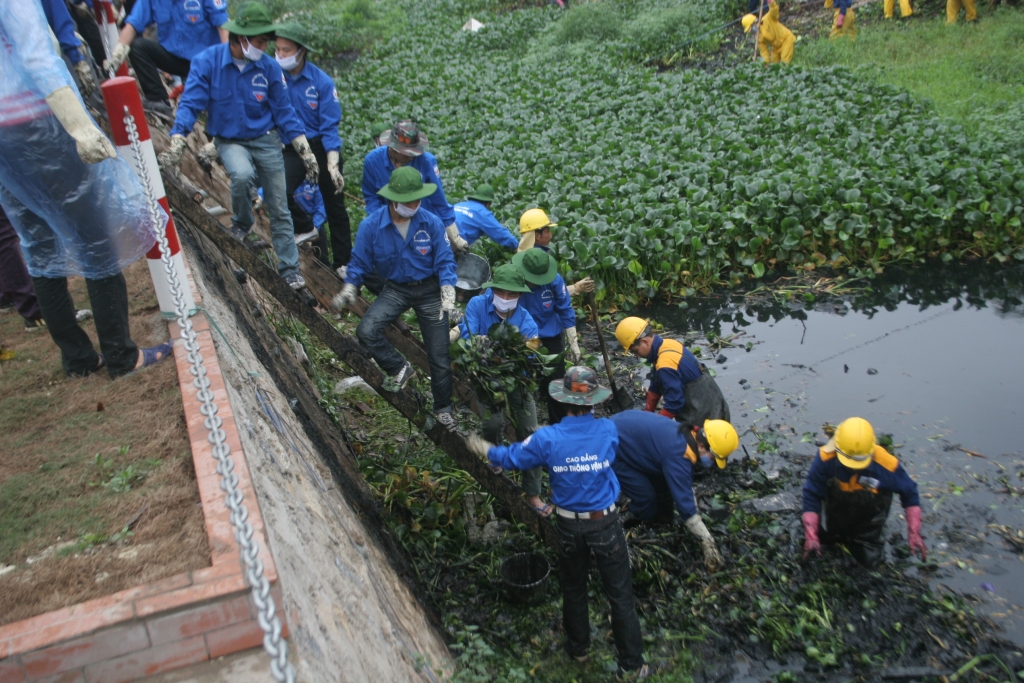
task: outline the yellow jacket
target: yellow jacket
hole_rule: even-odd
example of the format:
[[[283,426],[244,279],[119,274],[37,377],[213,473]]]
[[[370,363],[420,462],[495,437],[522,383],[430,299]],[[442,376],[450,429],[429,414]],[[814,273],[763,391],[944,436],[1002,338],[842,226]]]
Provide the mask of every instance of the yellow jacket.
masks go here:
[[[788,63],[792,58],[793,46],[795,42],[795,35],[779,21],[779,5],[773,1],[769,6],[769,10],[760,23],[758,38],[758,45],[762,58],[767,62],[777,62],[782,61]],[[770,45],[772,50],[768,51]]]

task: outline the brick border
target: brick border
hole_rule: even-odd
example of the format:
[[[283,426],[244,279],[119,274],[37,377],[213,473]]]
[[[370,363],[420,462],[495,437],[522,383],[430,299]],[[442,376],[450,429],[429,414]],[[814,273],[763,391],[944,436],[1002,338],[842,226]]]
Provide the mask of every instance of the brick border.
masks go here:
[[[0,627],[0,683],[48,682],[53,683],[122,683],[262,645],[263,637],[226,506],[212,453],[184,345],[175,322],[169,323],[195,470],[211,552],[211,567],[181,574]],[[239,482],[260,549],[259,553],[287,637],[288,630],[277,573],[221,371],[207,317],[202,310],[191,318],[231,452]],[[197,305],[202,301],[186,263],[186,276]]]

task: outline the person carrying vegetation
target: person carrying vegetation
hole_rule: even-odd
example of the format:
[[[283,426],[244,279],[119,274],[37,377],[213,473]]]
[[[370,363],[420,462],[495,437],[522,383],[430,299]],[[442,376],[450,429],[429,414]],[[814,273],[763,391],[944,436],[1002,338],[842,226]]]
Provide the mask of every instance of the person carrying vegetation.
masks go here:
[[[610,398],[611,390],[598,384],[595,370],[577,365],[569,369],[562,383],[552,383],[548,391],[557,400],[566,404],[567,416],[558,424],[541,428],[525,441],[507,446],[496,446],[476,434],[467,437],[467,446],[496,467],[521,470],[547,465],[557,514],[556,524],[560,541],[558,550],[563,602],[563,621],[567,653],[579,662],[587,660],[591,637],[589,618],[587,582],[591,555],[595,557],[605,594],[611,606],[612,628],[618,656],[619,681],[648,678],[652,673],[643,658],[643,641],[633,595],[630,564],[625,536],[615,504],[621,489],[613,469],[619,439],[616,426],[610,419],[595,419],[592,407]]]
[[[415,312],[428,358],[435,417],[450,432],[458,427],[452,414],[452,376],[448,337],[449,319],[456,321],[462,316],[455,304],[456,269],[453,255],[440,220],[432,213],[422,209],[423,199],[437,191],[437,185],[424,182],[419,171],[411,167],[401,167],[391,172],[391,181],[378,192],[388,203],[369,215],[361,222],[342,291],[333,298],[335,308],[343,309],[355,300],[364,277],[369,273],[378,272],[387,282],[360,322],[355,332],[387,377],[383,384],[384,391],[395,392],[404,388],[415,372],[412,364],[405,360],[385,336],[385,328],[411,307]]]
[[[518,246],[518,242],[508,229],[499,222],[490,210],[490,206],[494,199],[494,194],[492,186],[488,184],[481,184],[471,193],[467,195],[466,201],[458,203],[454,207],[455,220],[459,235],[470,247],[481,235],[485,234],[502,247],[515,252]]]
[[[841,37],[849,37],[851,41],[856,39],[855,15],[851,6],[854,0],[826,0],[825,5],[826,8],[834,8],[834,14],[832,28],[829,35],[830,39]]]
[[[687,529],[701,542],[706,566],[709,571],[716,571],[723,563],[713,538],[704,524],[697,508],[692,486],[693,469],[699,461],[705,468],[710,468],[713,460],[721,468],[725,468],[727,458],[739,445],[738,435],[732,425],[722,420],[708,420],[701,426],[688,429],[684,426],[667,421],[650,412],[630,410],[610,416],[620,434],[616,458],[612,465],[624,495],[630,499],[629,510],[637,520],[654,524],[671,524],[673,519],[673,502],[683,517]]]
[[[652,331],[647,320],[636,317],[627,317],[618,324],[615,331],[616,337],[624,349],[646,360],[655,368],[646,397],[645,411],[655,412],[660,400],[664,398],[659,414],[677,420],[687,426],[703,425],[706,420],[723,420],[730,423],[730,413],[728,405],[718,385],[692,353],[676,340],[664,339]]]
[[[561,354],[568,348],[568,361],[574,365],[579,362],[582,356],[578,341],[576,326],[576,316],[563,278],[557,271],[557,261],[547,251],[536,248],[517,253],[511,261],[522,271],[530,291],[521,297],[520,306],[525,308],[534,319],[539,329],[540,343],[550,354]],[[564,405],[552,397],[547,389],[550,383],[562,380],[565,374],[565,362],[559,362],[554,372],[541,382],[540,387],[547,402],[549,424],[557,424],[565,415]]]
[[[771,2],[767,14],[763,16],[759,24],[755,29],[759,51],[766,65],[779,62],[789,64],[793,58],[794,48],[796,40],[794,34],[779,21],[779,6],[777,2]],[[750,31],[757,23],[757,17],[752,14],[747,14],[741,19],[745,34]]]
[[[516,326],[527,346],[534,350],[540,347],[539,330],[529,311],[521,305],[522,295],[528,294],[530,290],[519,267],[510,263],[496,268],[491,281],[483,284],[484,292],[474,297],[467,303],[465,316],[457,329],[462,339],[468,339],[472,336],[487,336],[493,325],[499,324]],[[538,427],[536,405],[533,394],[518,385],[515,390],[504,395],[504,403],[513,413],[516,438],[521,441],[529,437]],[[496,405],[485,397],[478,395],[482,418],[481,431],[484,438],[492,442],[500,442],[504,429],[505,413],[503,405]],[[541,499],[542,471],[540,466],[523,470],[522,487],[529,503],[542,517],[548,517],[554,508]]]
[[[535,247],[547,252],[550,250],[550,243],[553,235],[551,229],[559,224],[552,222],[544,210],[537,208],[527,210],[521,216],[519,222],[519,229],[522,236],[518,246],[518,252],[523,252]],[[594,291],[596,285],[590,277],[585,278],[567,287],[568,295],[573,296]]]
[[[965,21],[969,23],[977,21],[977,14],[975,4],[975,0],[946,0],[947,25],[956,24],[962,6],[965,11]]]
[[[318,184],[323,201],[330,233],[332,268],[342,274],[351,256],[351,243],[350,224],[343,193],[345,182],[342,170],[343,161],[341,157],[342,141],[338,133],[342,115],[338,94],[333,81],[326,73],[308,61],[307,54],[316,51],[309,47],[312,38],[304,27],[296,22],[278,26],[275,59],[284,72],[292,104],[306,131],[306,136],[320,171]],[[305,179],[305,165],[298,153],[292,148],[285,148],[286,191],[297,238],[317,232],[312,216],[295,203],[294,193]],[[321,244],[322,254],[326,257],[326,246]]]
[[[869,422],[859,417],[845,419],[838,427],[829,442],[819,450],[811,464],[803,489],[802,522],[805,535],[803,559],[807,560],[811,553],[821,554],[821,541],[844,543],[859,563],[870,569],[884,560],[884,542],[882,536],[894,492],[899,494],[906,515],[908,540],[911,553],[919,552],[922,560],[926,560],[926,549],[921,536],[921,509],[917,487],[897,458],[876,442],[874,430]]]
[[[306,284],[298,269],[298,251],[294,239],[294,228],[288,207],[282,137],[289,141],[305,166],[307,179],[313,184],[319,183],[320,169],[289,97],[281,68],[276,61],[265,57],[264,48],[274,36],[276,28],[267,9],[259,3],[251,2],[242,5],[235,20],[227,22],[224,27],[229,33],[229,43],[213,46],[195,55],[170,135],[170,147],[159,158],[162,167],[178,174],[188,135],[203,111],[207,112],[206,129],[214,138],[214,146],[230,178],[233,215],[231,233],[244,242],[255,221],[250,190],[258,176],[270,222],[274,250],[279,260],[278,271],[291,288],[300,289]]]

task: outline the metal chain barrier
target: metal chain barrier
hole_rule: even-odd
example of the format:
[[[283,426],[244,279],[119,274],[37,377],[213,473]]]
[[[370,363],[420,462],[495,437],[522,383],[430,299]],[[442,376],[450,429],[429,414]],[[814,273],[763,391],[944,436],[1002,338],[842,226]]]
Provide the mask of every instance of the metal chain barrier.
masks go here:
[[[202,404],[200,411],[206,418],[204,423],[209,432],[208,440],[213,446],[213,455],[217,462],[217,470],[221,477],[220,488],[225,492],[225,504],[229,510],[241,556],[246,566],[246,574],[258,612],[257,618],[259,625],[264,632],[263,647],[271,658],[270,669],[274,679],[280,683],[295,683],[295,671],[288,659],[287,641],[282,638],[282,627],[264,570],[263,562],[258,556],[259,549],[238,482],[225,433],[221,428],[222,419],[217,415],[218,409],[184,300],[181,282],[171,260],[169,244],[163,230],[157,229],[157,236],[163,265],[174,301],[177,320],[191,365],[190,372],[194,377],[193,385]],[[126,105],[124,121],[153,222],[157,227],[162,224],[162,209],[154,198],[147,165],[144,159],[135,120]]]

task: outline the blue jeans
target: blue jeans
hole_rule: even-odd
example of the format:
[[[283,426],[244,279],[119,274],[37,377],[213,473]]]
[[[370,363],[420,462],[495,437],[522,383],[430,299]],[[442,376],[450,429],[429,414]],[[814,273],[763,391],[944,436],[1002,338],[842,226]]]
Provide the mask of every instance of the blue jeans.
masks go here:
[[[416,283],[397,283],[389,281],[362,318],[356,330],[357,337],[368,349],[382,371],[393,376],[401,370],[406,361],[386,337],[384,333],[385,328],[410,308],[415,311],[426,351],[431,374],[431,388],[435,413],[451,412],[453,383],[449,350],[449,326],[447,314],[439,319],[441,301],[439,282],[435,276]]]
[[[279,260],[278,271],[282,277],[298,271],[298,249],[294,242],[294,231],[292,219],[287,204],[284,158],[280,138],[277,132],[273,130],[259,137],[247,140],[215,138],[215,145],[222,162],[230,177],[233,215],[232,225],[248,232],[255,222],[249,191],[250,186],[257,177],[263,189],[265,205],[269,216],[273,246]]]

